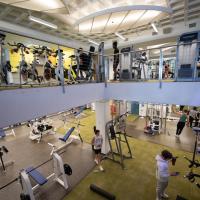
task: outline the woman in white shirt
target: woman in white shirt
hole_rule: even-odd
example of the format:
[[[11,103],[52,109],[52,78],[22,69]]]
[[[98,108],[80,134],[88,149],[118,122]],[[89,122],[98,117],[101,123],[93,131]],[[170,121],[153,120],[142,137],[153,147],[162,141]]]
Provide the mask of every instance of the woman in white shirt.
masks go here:
[[[101,161],[101,150],[103,142],[103,139],[101,135],[100,136],[100,132],[99,130],[95,130],[95,135],[92,140],[92,144],[94,148],[95,156],[95,160],[94,160],[99,167],[100,171],[103,171],[104,170],[102,166],[100,165]]]

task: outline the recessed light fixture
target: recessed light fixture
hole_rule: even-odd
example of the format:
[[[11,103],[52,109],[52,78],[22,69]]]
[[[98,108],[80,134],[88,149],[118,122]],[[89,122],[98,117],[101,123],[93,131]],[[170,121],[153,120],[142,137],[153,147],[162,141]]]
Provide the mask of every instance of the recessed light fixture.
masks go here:
[[[156,33],[158,33],[158,30],[155,24],[153,23],[151,23],[151,25]]]
[[[29,18],[29,20],[33,21],[40,24],[50,27],[54,29],[57,29],[58,28],[57,25],[54,24],[41,19],[30,15]]]
[[[88,39],[88,43],[89,42],[98,46],[99,46],[99,43],[95,41]]]
[[[129,40],[120,34],[121,33],[116,32],[115,31],[115,35],[119,37],[121,39],[125,41]]]

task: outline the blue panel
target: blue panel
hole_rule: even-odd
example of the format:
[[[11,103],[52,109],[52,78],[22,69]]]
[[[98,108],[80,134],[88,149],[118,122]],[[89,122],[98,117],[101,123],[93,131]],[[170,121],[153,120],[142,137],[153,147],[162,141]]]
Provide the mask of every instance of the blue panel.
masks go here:
[[[131,104],[131,113],[134,114],[139,115],[139,103],[135,102],[134,102],[132,103]]]

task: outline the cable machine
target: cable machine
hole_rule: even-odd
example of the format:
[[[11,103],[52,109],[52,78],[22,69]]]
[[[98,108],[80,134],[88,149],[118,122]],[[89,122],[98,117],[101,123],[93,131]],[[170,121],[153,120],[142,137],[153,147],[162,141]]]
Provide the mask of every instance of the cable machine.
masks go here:
[[[193,153],[192,160],[188,159],[190,158],[184,157],[189,163],[190,163],[188,167],[191,169],[189,173],[183,177],[187,178],[191,183],[194,183],[196,180],[196,178],[200,178],[200,174],[194,173],[194,168],[196,168],[200,167],[200,164],[198,160],[196,160],[196,154],[198,153],[197,151],[198,147],[200,144],[200,127],[193,127],[193,131],[195,132],[195,143]],[[196,182],[197,187],[200,188],[200,183],[198,183]]]

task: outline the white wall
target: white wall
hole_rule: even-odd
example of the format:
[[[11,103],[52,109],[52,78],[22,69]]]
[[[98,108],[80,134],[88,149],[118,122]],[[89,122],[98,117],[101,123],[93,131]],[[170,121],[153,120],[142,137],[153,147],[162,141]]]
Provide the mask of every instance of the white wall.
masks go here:
[[[130,101],[147,102],[157,104],[174,104],[183,105],[200,106],[200,82],[163,82],[162,84],[162,88],[159,88],[159,82],[153,82],[129,83],[126,82],[122,83],[109,83],[105,91],[105,98],[108,99],[125,100]]]

